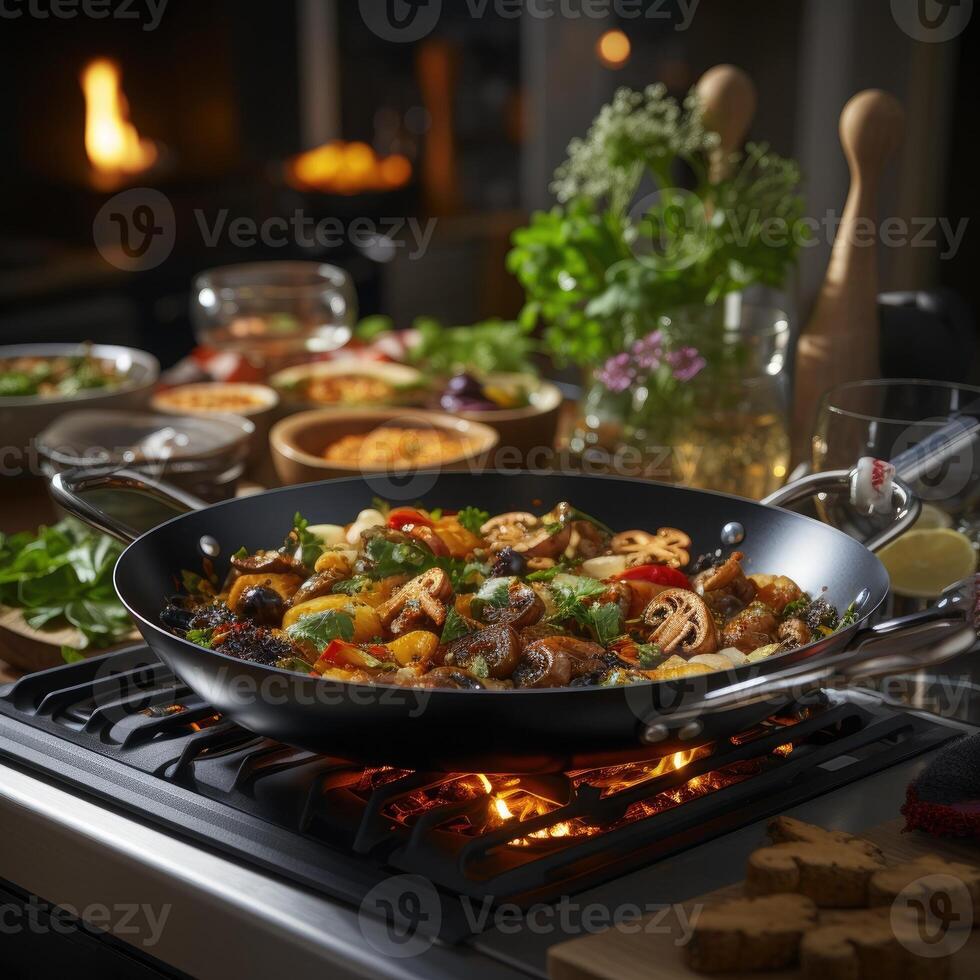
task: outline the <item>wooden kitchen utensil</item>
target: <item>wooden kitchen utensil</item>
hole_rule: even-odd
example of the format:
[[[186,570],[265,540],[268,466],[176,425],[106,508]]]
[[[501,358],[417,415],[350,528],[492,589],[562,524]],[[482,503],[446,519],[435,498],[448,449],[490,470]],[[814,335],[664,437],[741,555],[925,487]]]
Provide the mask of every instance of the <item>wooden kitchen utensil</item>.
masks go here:
[[[702,102],[704,121],[707,128],[719,134],[720,144],[711,152],[709,160],[709,179],[714,184],[730,175],[732,164],[732,155],[740,149],[756,111],[757,101],[756,87],[748,74],[736,66],[729,64],[721,64],[713,67],[704,73],[696,84],[695,88]]]
[[[850,188],[821,290],[809,320],[799,339],[796,362],[793,436],[794,460],[798,462],[809,459],[809,442],[820,398],[825,391],[843,382],[879,377],[879,350],[876,199],[880,178],[887,162],[901,144],[904,128],[904,109],[892,95],[880,90],[865,90],[849,100],[840,116],[839,135],[851,175]]]

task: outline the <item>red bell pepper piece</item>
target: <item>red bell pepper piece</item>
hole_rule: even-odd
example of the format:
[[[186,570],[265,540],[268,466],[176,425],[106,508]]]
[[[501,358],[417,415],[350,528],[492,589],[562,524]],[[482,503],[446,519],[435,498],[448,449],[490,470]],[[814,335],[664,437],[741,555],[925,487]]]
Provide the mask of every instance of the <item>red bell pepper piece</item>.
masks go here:
[[[417,509],[409,507],[399,507],[390,512],[387,523],[389,528],[400,530],[409,525],[433,527],[434,523],[429,517]]]
[[[610,577],[615,580],[640,580],[670,587],[690,589],[690,583],[688,577],[682,572],[675,568],[665,565],[646,564],[628,568]]]

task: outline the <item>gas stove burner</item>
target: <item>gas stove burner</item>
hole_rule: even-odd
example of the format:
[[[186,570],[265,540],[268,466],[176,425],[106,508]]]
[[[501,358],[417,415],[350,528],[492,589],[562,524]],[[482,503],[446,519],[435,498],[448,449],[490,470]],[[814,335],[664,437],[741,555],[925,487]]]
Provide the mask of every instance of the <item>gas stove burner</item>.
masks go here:
[[[0,756],[113,806],[131,811],[175,834],[199,840],[243,860],[357,906],[373,886],[396,873],[422,873],[438,887],[447,904],[442,920],[443,939],[461,939],[470,929],[453,895],[529,904],[576,892],[773,814],[938,746],[958,731],[886,706],[856,692],[823,694],[806,705],[731,738],[656,759],[611,761],[600,768],[530,775],[426,772],[363,766],[264,739],[219,716],[142,646],[26,677],[0,693]]]

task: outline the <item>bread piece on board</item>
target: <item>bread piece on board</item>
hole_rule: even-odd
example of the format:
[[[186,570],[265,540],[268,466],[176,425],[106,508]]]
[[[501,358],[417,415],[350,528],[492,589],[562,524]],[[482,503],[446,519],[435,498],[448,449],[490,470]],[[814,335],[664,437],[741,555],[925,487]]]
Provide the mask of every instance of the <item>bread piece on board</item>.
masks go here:
[[[797,841],[777,844],[753,852],[749,858],[746,877],[746,892],[750,895],[765,895],[782,892],[791,892],[805,895],[822,908],[858,908],[867,906],[868,883],[873,873],[883,867],[882,860],[848,844],[827,842],[819,843]]]
[[[883,858],[881,850],[873,843],[843,831],[827,829],[801,821],[793,817],[778,816],[768,824],[768,836],[773,843],[798,842],[847,844],[859,848],[863,852],[874,857]]]
[[[801,938],[806,930],[816,925],[816,908],[810,900],[800,895],[781,894],[757,898],[739,898],[705,908],[695,921],[692,939],[687,949],[688,964],[692,969],[705,973],[746,972],[785,968],[797,962]]]
[[[968,917],[972,908],[972,923],[980,926],[980,868],[964,863],[948,861],[936,855],[923,855],[911,861],[878,871],[870,878],[868,894],[870,906],[890,906],[905,889],[914,886],[917,896],[926,902],[928,908],[931,895],[941,893],[950,896],[952,913]],[[953,879],[944,885],[945,877]]]
[[[888,908],[844,912],[820,913],[821,924],[803,935],[800,950],[800,961],[804,980],[944,980],[950,973],[950,957],[925,957],[916,952],[916,926],[913,916],[893,918]]]

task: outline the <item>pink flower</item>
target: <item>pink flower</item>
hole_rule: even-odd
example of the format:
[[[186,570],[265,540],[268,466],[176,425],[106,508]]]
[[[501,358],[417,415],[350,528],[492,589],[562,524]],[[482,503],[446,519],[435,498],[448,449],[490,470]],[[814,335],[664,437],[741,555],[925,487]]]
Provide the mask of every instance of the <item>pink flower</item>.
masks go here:
[[[598,380],[611,392],[624,392],[635,379],[636,373],[628,353],[620,353],[609,358],[597,374]]]
[[[706,365],[706,361],[695,347],[686,346],[667,354],[666,359],[672,370],[675,379],[682,382],[688,382],[701,372]]]
[[[635,342],[632,347],[632,352],[640,369],[650,371],[655,370],[660,364],[664,357],[662,332],[658,330],[651,333]]]

